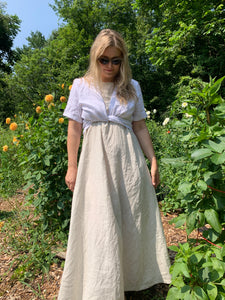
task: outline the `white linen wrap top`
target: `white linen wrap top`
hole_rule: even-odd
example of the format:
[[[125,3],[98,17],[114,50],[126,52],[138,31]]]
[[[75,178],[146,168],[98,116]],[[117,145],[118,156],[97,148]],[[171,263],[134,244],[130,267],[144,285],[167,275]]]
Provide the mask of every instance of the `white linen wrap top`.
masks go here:
[[[141,89],[138,82],[132,79],[131,83],[135,88],[138,100],[134,99],[130,99],[127,104],[121,104],[116,95],[116,88],[114,88],[111,98],[108,110],[108,114],[107,112],[103,98],[99,91],[92,85],[90,85],[82,78],[74,79],[67,104],[63,114],[64,116],[83,124],[83,131],[85,132],[88,127],[94,122],[113,122],[118,123],[132,130],[132,121],[138,121],[146,118],[146,116]]]

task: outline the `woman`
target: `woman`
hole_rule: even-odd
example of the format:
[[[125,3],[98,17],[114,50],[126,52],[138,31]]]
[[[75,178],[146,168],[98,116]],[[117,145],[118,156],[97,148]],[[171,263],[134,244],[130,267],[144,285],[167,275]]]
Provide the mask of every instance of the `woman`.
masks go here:
[[[154,189],[159,183],[159,177],[157,163],[152,144],[145,122],[146,116],[140,87],[137,81],[131,79],[131,74],[126,47],[122,38],[116,31],[106,29],[101,31],[94,41],[90,53],[90,64],[86,75],[82,78],[74,80],[67,106],[63,114],[69,118],[68,133],[68,170],[66,176],[66,183],[73,193],[73,199],[70,228],[66,259],[58,300],[124,300],[124,291],[142,290],[161,282],[170,283],[169,264],[166,245],[161,223],[159,211]],[[83,141],[79,164],[77,169],[77,156],[82,130],[83,126]],[[143,152],[151,163],[151,177],[148,171]]]

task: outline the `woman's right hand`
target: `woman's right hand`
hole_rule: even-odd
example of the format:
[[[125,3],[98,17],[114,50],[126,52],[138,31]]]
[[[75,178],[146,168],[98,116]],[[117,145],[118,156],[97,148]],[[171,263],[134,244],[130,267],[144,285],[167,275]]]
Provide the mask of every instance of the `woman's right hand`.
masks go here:
[[[68,167],[67,173],[65,179],[66,184],[71,191],[73,192],[74,190],[75,185],[76,181],[77,171],[77,167]]]

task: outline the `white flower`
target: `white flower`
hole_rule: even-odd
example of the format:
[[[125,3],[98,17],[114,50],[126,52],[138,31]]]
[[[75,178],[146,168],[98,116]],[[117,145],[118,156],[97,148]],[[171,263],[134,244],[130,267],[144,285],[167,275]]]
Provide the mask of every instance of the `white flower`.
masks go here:
[[[182,104],[182,108],[184,108],[188,106],[188,103],[187,102],[183,102]]]
[[[153,109],[153,113],[156,114],[157,110],[155,109]]]
[[[150,114],[150,111],[146,111],[147,116],[151,115]]]
[[[163,126],[164,126],[168,123],[170,119],[168,118],[166,118],[163,122]]]
[[[187,113],[185,113],[185,117],[188,118],[194,117],[193,116]]]

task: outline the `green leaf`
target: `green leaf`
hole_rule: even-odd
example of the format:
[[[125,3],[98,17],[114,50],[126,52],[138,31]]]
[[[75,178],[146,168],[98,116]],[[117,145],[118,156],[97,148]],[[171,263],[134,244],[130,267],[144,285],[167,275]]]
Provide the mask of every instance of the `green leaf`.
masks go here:
[[[171,288],[170,288],[167,295],[166,300],[178,300],[182,298],[180,298],[181,296],[180,289],[176,288],[177,287],[173,287]]]
[[[211,155],[212,153],[211,149],[201,148],[202,149],[198,149],[194,151],[191,155],[191,158],[195,161],[205,158]]]
[[[219,217],[217,212],[213,209],[209,209],[205,210],[204,214],[206,218],[207,221],[210,225],[216,232],[221,233],[222,229],[222,227],[219,221]]]
[[[168,247],[170,248],[169,249],[176,252],[179,252],[179,248],[177,246],[173,245],[172,245]]]
[[[181,214],[177,217],[176,217],[169,221],[169,224],[175,224],[175,228],[179,228],[179,227],[183,226],[186,221],[186,214]]]
[[[219,233],[214,230],[215,229],[209,228],[211,229],[205,230],[203,231],[203,235],[204,237],[212,242],[215,242],[218,238],[220,235]]]
[[[218,92],[219,88],[220,89],[223,79],[224,81],[225,76],[222,76],[224,77],[218,79],[210,88],[210,94],[211,96]]]
[[[165,164],[169,164],[175,167],[179,167],[184,165],[185,164],[185,160],[184,157],[180,157],[176,158],[163,158],[162,157],[161,162]]]
[[[215,300],[217,296],[217,292],[218,293],[216,285],[215,285],[212,283],[208,283],[206,287],[207,291],[207,293],[209,297],[210,300]]]
[[[206,142],[206,146],[212,150],[216,152],[221,153],[224,151],[225,147],[225,143],[221,142],[222,141],[218,139],[218,143],[214,142],[215,141],[210,140]]]
[[[197,184],[197,187],[200,188],[201,191],[206,191],[208,187],[207,188],[207,184],[202,180],[199,180]]]
[[[225,161],[225,152],[221,153],[223,154],[215,154],[210,158],[213,163],[217,165],[222,165]]]
[[[178,188],[178,189],[181,193],[185,195],[191,192],[192,184],[193,183],[188,183],[184,182],[186,183],[181,183]]]
[[[198,286],[195,286],[193,289],[194,294],[195,294],[198,299],[207,300],[208,300],[208,298],[206,294],[202,288]]]
[[[186,264],[182,262],[176,262],[178,263],[174,264],[172,275],[172,279],[175,279],[179,274],[183,274],[185,277],[190,278],[190,276],[187,264]]]
[[[195,229],[197,221],[198,221],[197,215],[197,211],[192,212],[190,215],[187,216],[187,226],[186,230],[188,235]]]

